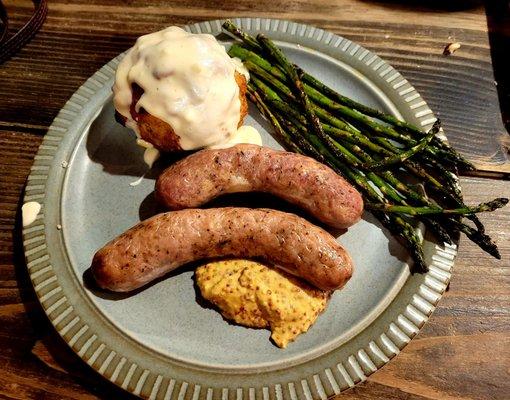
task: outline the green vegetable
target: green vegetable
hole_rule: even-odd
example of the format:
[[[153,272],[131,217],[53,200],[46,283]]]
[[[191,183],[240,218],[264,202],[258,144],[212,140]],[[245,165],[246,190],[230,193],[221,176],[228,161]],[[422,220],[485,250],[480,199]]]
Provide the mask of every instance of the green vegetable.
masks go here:
[[[324,163],[343,176],[362,193],[366,206],[381,223],[407,247],[414,261],[414,268],[419,271],[427,271],[420,239],[415,227],[419,220],[442,242],[452,243],[458,232],[463,232],[482,249],[495,257],[500,257],[497,247],[490,237],[484,233],[484,226],[475,214],[480,212],[493,211],[507,204],[509,199],[501,198],[472,207],[464,204],[457,182],[456,176],[451,170],[473,170],[474,166],[436,135],[441,127],[438,120],[428,132],[423,132],[418,128],[393,116],[364,105],[336,92],[290,62],[279,48],[267,37],[260,35],[255,38],[243,32],[228,20],[222,27],[242,42],[232,44],[228,52],[230,56],[239,58],[250,72],[251,80],[248,86],[249,97],[273,126],[276,136],[287,149],[312,157]],[[413,185],[403,181],[402,176],[411,177],[423,183],[430,198]],[[474,223],[474,228],[462,221],[463,216]]]

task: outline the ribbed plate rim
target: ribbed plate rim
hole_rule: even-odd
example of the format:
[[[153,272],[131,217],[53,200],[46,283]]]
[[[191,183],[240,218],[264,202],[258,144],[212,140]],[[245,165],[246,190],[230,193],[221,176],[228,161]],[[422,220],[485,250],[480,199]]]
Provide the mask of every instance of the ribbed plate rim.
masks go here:
[[[43,206],[35,222],[23,230],[23,241],[28,271],[39,301],[57,331],[74,351],[86,362],[107,379],[133,394],[150,399],[223,399],[249,400],[266,399],[324,399],[356,385],[388,362],[417,334],[433,312],[448,284],[457,250],[455,245],[429,245],[430,271],[424,275],[410,301],[400,307],[387,326],[356,350],[332,363],[320,366],[320,359],[304,363],[305,373],[297,377],[285,369],[275,371],[277,383],[258,382],[254,374],[247,374],[239,379],[226,376],[219,380],[214,377],[214,385],[201,382],[198,373],[186,370],[186,380],[173,375],[182,367],[170,363],[164,373],[140,366],[146,361],[129,355],[130,351],[117,347],[98,335],[93,327],[82,320],[80,313],[80,301],[74,294],[68,293],[53,270],[51,255],[48,251],[45,219],[47,182],[53,168],[61,167],[59,160],[55,159],[61,141],[66,134],[73,135],[73,123],[87,103],[112,77],[120,56],[110,61],[87,80],[72,96],[52,123],[36,155],[25,189],[24,202],[37,201]],[[361,63],[389,85],[393,95],[399,95],[412,111],[415,119],[424,129],[428,129],[435,120],[434,114],[413,86],[397,71],[372,52],[345,38],[312,26],[289,21],[263,18],[234,18],[234,22],[244,29],[285,34],[292,42],[313,48],[315,42],[327,47],[332,52],[349,54],[354,63]],[[222,20],[214,20],[189,25],[184,28],[195,33],[220,33]],[[346,344],[331,353],[339,352]]]

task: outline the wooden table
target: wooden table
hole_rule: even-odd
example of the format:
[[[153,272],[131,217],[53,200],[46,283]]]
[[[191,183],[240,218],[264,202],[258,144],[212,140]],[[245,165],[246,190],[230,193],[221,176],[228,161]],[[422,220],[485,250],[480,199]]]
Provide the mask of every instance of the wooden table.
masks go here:
[[[310,1],[260,0],[215,1],[195,0],[175,1],[56,0],[51,2],[48,19],[37,37],[14,58],[0,67],[0,398],[123,398],[128,396],[95,373],[71,351],[52,329],[34,294],[26,270],[20,236],[20,200],[33,158],[49,124],[72,93],[98,68],[131,45],[137,36],[173,24],[181,24],[231,16],[260,16],[290,19],[316,25],[347,37],[376,52],[398,69],[415,85],[435,112],[441,117],[451,142],[478,165],[482,171],[461,180],[467,203],[475,203],[497,196],[510,196],[508,149],[509,137],[502,123],[502,115],[509,116],[508,64],[503,57],[504,41],[509,38],[510,22],[505,19],[505,2],[487,2],[487,9],[478,1],[429,1],[429,9],[414,1],[350,0],[316,0]],[[499,244],[503,259],[499,262],[484,253],[463,237],[450,287],[430,321],[418,336],[392,361],[362,384],[342,395],[346,399],[510,399],[510,211],[508,207],[497,213],[481,216],[488,230]],[[20,26],[30,15],[32,4],[27,0],[6,1],[13,27]],[[442,56],[445,44],[457,41],[463,45],[453,56]],[[499,108],[497,83],[503,109]]]

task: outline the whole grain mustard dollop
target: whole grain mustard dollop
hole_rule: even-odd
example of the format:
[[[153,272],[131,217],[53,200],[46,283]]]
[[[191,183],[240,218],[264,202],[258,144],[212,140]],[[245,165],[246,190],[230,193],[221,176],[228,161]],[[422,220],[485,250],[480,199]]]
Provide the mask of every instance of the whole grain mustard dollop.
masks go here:
[[[196,269],[196,281],[203,297],[217,306],[224,317],[241,325],[257,328],[270,328],[272,332],[271,338],[277,346],[284,348],[300,334],[307,331],[327,305],[331,292],[325,292],[310,286],[291,275],[256,262],[245,260],[229,260],[209,263]]]

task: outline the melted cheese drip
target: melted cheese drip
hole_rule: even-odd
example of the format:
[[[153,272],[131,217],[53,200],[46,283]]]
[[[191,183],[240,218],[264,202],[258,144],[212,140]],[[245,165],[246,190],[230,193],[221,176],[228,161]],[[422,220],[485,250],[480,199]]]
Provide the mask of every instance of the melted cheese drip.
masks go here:
[[[142,108],[152,115],[168,123],[180,138],[180,145],[185,151],[221,143],[229,140],[236,132],[240,117],[239,88],[235,80],[235,71],[243,72],[237,62],[232,60],[223,48],[211,34],[191,34],[178,27],[170,27],[161,31],[141,36],[119,64],[113,89],[114,93],[114,104],[117,111],[127,119],[126,125],[137,131],[137,126],[131,115],[130,110],[133,94],[131,85],[136,84],[142,88],[144,92],[134,108],[138,111]]]
[[[152,144],[142,139],[137,139],[136,143],[141,147],[145,148],[143,158],[148,167],[151,168],[156,160],[160,158],[160,154],[159,150],[155,148]]]
[[[141,176],[137,179],[138,180],[129,183],[130,186],[134,187],[139,185],[143,180],[145,176],[145,174]]]
[[[248,126],[241,126],[232,137],[225,142],[220,144],[209,146],[209,148],[215,149],[219,149],[231,147],[237,144],[253,144],[257,145],[262,146],[262,139],[260,134],[254,127]]]
[[[300,334],[306,332],[326,306],[330,296],[330,292],[325,292],[311,287],[284,272],[273,269],[256,262],[245,260],[230,260],[209,263],[198,268],[195,273],[197,284],[201,291],[202,296],[216,305],[224,317],[244,326],[262,328],[269,327],[272,332],[271,338],[280,347],[284,348]]]
[[[247,82],[251,79],[250,78],[249,72],[245,66],[244,65],[241,59],[234,57],[235,58],[231,58],[231,61],[234,65],[237,72],[244,76]]]
[[[22,227],[26,227],[32,224],[36,219],[41,209],[41,204],[37,202],[31,201],[33,202],[28,202],[22,205]]]

